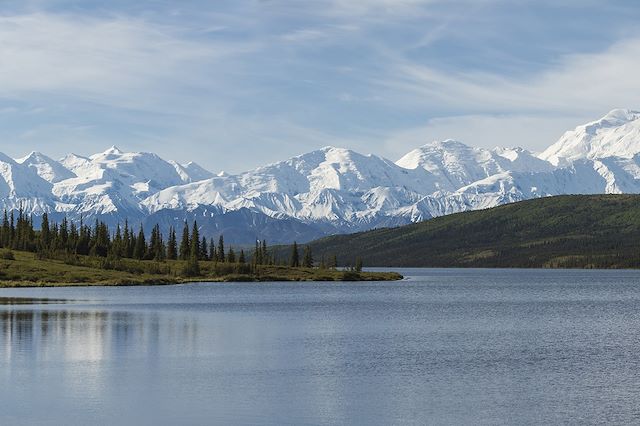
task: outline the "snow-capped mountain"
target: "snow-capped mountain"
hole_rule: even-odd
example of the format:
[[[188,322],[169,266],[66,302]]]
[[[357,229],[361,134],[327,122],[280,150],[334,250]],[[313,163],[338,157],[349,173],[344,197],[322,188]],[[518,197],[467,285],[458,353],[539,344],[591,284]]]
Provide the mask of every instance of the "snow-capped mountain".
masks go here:
[[[559,140],[540,155],[541,159],[548,161],[557,166],[567,165],[572,161],[580,159],[595,159],[615,156],[619,157],[630,158],[640,152],[640,112],[616,108],[599,120],[580,126],[573,130],[565,133]]]
[[[52,184],[39,176],[35,169],[26,164],[22,164],[1,153],[0,154],[0,198],[3,202],[5,209],[10,210],[17,209],[21,207],[27,211],[35,214],[39,214],[58,208],[56,200],[52,193]]]
[[[527,150],[520,148],[496,148],[492,150],[470,147],[460,142],[452,140],[446,140],[441,142],[435,142],[425,145],[410,152],[395,163],[400,166],[407,169],[423,169],[436,178],[435,185],[441,190],[452,191],[476,181],[498,173],[509,171],[527,172],[546,171],[553,169],[549,162],[540,159]]]
[[[76,176],[72,171],[56,161],[41,153],[35,151],[20,159],[15,159],[16,162],[29,167],[35,171],[41,178],[51,183],[59,182]]]
[[[363,155],[347,149],[327,147],[236,175],[224,173],[214,174],[193,163],[181,164],[163,159],[152,153],[124,152],[114,146],[101,153],[85,157],[70,153],[58,162],[36,151],[16,161],[0,153],[0,207],[12,209],[21,207],[36,216],[47,210],[54,217],[65,215],[73,220],[100,218],[112,223],[127,220],[149,226],[159,222],[164,229],[185,219],[197,219],[205,235],[216,236],[223,231],[230,242],[249,243],[256,238],[267,238],[273,242],[303,241],[327,235],[409,223],[456,212],[489,207],[530,198],[571,193],[640,193],[640,113],[626,110],[614,110],[601,119],[564,134],[560,140],[538,156],[522,148],[474,148],[454,140],[436,141],[413,150],[395,162],[373,155]]]

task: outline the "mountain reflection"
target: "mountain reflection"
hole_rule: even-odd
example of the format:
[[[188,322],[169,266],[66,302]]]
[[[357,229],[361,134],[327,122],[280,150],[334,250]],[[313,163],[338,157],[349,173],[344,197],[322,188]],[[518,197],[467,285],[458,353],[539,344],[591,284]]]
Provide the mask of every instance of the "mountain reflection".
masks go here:
[[[61,356],[65,359],[77,361],[97,361],[114,357],[136,357],[143,356],[151,360],[160,353],[195,350],[193,342],[197,341],[198,323],[191,317],[162,316],[152,312],[129,312],[98,310],[56,309],[24,309],[17,305],[14,309],[0,310],[0,358],[8,361],[21,358],[40,359],[57,358]]]

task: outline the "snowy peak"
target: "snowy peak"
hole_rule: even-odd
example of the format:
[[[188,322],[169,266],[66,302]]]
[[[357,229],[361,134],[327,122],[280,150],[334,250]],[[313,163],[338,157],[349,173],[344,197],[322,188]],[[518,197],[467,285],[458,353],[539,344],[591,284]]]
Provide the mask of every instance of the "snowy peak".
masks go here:
[[[326,189],[356,192],[362,192],[381,185],[402,185],[404,179],[401,169],[388,160],[372,155],[363,155],[351,150],[333,147],[326,147],[321,149],[297,156],[285,161],[268,165],[240,175],[239,180],[242,185],[250,188],[254,193],[265,192],[272,192],[283,193],[293,196],[306,193],[317,193]]]
[[[55,183],[67,179],[72,178],[76,176],[73,172],[60,163],[41,153],[34,151],[24,157],[16,160],[16,162],[32,169],[42,178],[51,183]]]
[[[0,208],[14,209],[23,206],[27,212],[40,213],[50,210],[55,204],[54,197],[51,192],[52,185],[40,177],[35,170],[26,165],[21,164],[0,152]]]
[[[176,162],[170,162],[164,160],[154,153],[142,152],[124,152],[114,146],[101,153],[90,156],[90,162],[93,166],[110,171],[110,176],[113,176],[127,185],[141,187],[140,183],[146,183],[149,191],[156,191],[168,187],[192,181],[187,170],[181,166],[176,168]]]
[[[449,139],[449,140],[431,142],[411,151],[397,161],[396,164],[401,167],[408,169],[413,169],[422,168],[428,170],[434,170],[438,167],[433,164],[449,158],[453,158],[463,154],[468,154],[474,150],[461,142]]]
[[[577,127],[573,130],[565,133],[560,139],[541,154],[540,158],[558,166],[566,165],[578,159],[596,159],[614,156],[626,158],[630,158],[640,152],[640,112],[624,109],[614,109],[600,119]]]
[[[213,174],[195,163],[180,164],[147,152],[126,152],[114,146],[100,153],[87,157],[69,154],[58,162],[36,151],[16,161],[0,153],[0,207],[15,208],[22,205],[28,213],[55,212],[74,220],[101,217],[116,222],[125,220],[169,226],[184,218],[198,216],[198,223],[218,233],[220,224],[249,236],[249,243],[256,235],[252,232],[266,217],[282,242],[295,240],[295,228],[314,229],[315,237],[338,232],[351,232],[385,226],[393,226],[451,213],[494,206],[535,197],[573,193],[640,193],[640,111],[614,110],[599,120],[580,126],[565,135],[539,157],[523,148],[476,148],[455,140],[434,141],[413,150],[395,163],[373,154],[364,155],[348,149],[329,146],[239,174]],[[231,223],[239,217],[252,222]]]
[[[627,109],[614,109],[605,115],[600,121],[604,122],[608,122],[612,125],[619,125],[628,122],[634,121],[640,118],[640,111],[636,111]]]
[[[202,180],[208,179],[214,176],[213,174],[194,162],[189,162],[185,164],[180,164],[171,160],[168,163],[172,164],[176,171],[180,176],[184,182],[194,182]]]
[[[99,159],[106,159],[111,157],[111,158],[115,157],[120,156],[124,153],[117,146],[113,145],[111,147],[104,151],[100,153],[95,154],[90,157],[92,160]]]
[[[522,148],[497,148],[493,150],[471,147],[461,142],[453,140],[431,142],[410,152],[395,163],[399,166],[411,170],[423,169],[435,177],[439,190],[454,191],[459,188],[495,174],[511,170],[530,172],[548,170],[553,167],[548,163],[535,157],[532,153]]]

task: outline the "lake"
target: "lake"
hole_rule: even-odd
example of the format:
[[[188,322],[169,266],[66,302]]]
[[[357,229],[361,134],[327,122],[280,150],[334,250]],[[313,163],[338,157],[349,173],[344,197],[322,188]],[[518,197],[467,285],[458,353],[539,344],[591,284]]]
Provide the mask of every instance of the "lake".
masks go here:
[[[0,425],[71,425],[348,424],[454,424],[639,423],[640,413],[640,271],[471,270],[407,269],[405,281],[370,283],[221,283],[142,287],[15,289],[0,289]]]

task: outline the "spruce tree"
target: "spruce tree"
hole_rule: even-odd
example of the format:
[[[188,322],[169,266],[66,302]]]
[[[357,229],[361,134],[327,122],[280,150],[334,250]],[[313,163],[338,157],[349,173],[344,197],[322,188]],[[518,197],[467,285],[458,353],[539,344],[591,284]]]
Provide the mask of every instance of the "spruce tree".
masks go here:
[[[290,263],[289,266],[294,267],[298,267],[300,266],[299,255],[298,246],[296,241],[294,241],[292,248],[290,259]]]
[[[236,259],[234,250],[232,249],[234,248],[229,248],[227,256],[227,261],[230,263],[236,263]]]
[[[208,249],[207,240],[205,236],[202,236],[202,238],[200,246],[200,250],[199,259],[202,260],[208,260]]]
[[[9,238],[9,242],[8,246],[12,248],[15,244],[16,234],[15,222],[14,211],[12,210],[10,214],[10,227]]]
[[[254,256],[254,264],[259,265],[263,264],[262,250],[261,249],[260,243],[257,239],[255,243]]]
[[[244,250],[241,249],[238,261],[238,263],[243,264],[247,263],[246,262]]]
[[[218,245],[217,253],[217,257],[219,262],[224,263],[226,260],[225,250],[224,243],[224,239],[223,235],[220,235]]]
[[[122,233],[120,228],[120,224],[117,224],[116,233],[113,239],[112,244],[111,251],[110,251],[112,256],[119,258],[123,256],[123,246]]]
[[[196,235],[192,234],[190,241],[191,243],[189,258],[189,262],[192,262],[192,258],[193,258],[197,261],[199,257],[200,251],[199,252],[200,245],[200,241],[196,231]]]
[[[201,253],[200,250],[200,239],[199,232],[197,224],[197,221],[194,220],[192,231],[190,239],[190,253],[195,255],[197,259],[198,258],[199,258]]]
[[[123,249],[123,257],[130,258],[133,256],[133,248],[132,233],[129,227],[127,220],[125,218],[125,222],[123,234],[123,243],[122,241]]]
[[[153,259],[157,261],[164,261],[166,257],[166,253],[163,238],[158,224],[156,224],[152,231],[152,235],[149,247],[148,257]]]
[[[183,230],[181,242],[180,247],[180,251],[179,255],[181,260],[187,260],[189,257],[191,244],[190,243],[189,233],[189,229],[187,221],[185,219]]]
[[[138,235],[136,239],[133,256],[134,258],[140,260],[144,259],[146,252],[147,247],[146,246],[146,242],[144,232],[142,225],[141,226]]]
[[[67,218],[65,216],[62,221],[59,228],[59,233],[60,247],[66,250],[68,248],[69,244],[69,226]]]
[[[40,240],[40,248],[43,250],[49,250],[51,243],[51,236],[49,226],[48,216],[46,212],[44,212],[41,219]]]
[[[3,247],[10,247],[11,231],[9,223],[8,214],[7,216],[7,211],[5,208],[4,212],[2,226],[2,237],[1,241]]]
[[[210,238],[209,243],[209,259],[214,262],[217,261],[217,255],[215,246],[213,238]]]
[[[169,236],[167,244],[167,259],[172,260],[176,260],[177,258],[177,244],[175,230],[173,226],[171,226],[169,230]]]
[[[303,262],[303,266],[307,268],[312,268],[313,266],[313,259],[310,246],[306,244],[304,251]]]

